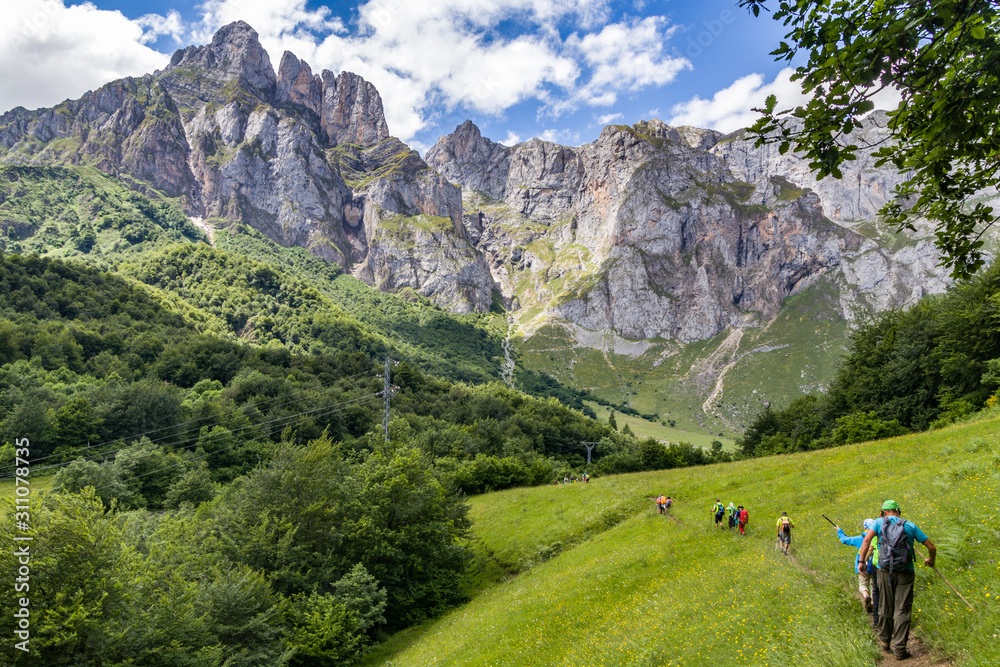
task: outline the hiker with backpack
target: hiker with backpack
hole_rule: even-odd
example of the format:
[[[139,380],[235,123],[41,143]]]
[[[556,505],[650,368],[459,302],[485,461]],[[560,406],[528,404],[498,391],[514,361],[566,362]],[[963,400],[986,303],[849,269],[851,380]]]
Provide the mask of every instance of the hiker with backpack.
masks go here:
[[[673,503],[672,499],[668,496],[665,501],[664,506],[666,511],[669,512],[671,508]]]
[[[748,512],[742,505],[738,507],[737,521],[740,535],[745,535],[745,527],[748,523],[749,519]]]
[[[791,531],[793,527],[791,520],[786,511],[782,511],[781,515],[778,519],[776,524],[777,534],[777,540],[783,554],[788,555],[788,550],[792,540],[791,535]]]
[[[860,534],[849,538],[839,526],[835,526],[838,537],[843,544],[857,548],[854,566],[854,571],[858,576],[858,589],[862,596],[865,609],[868,613],[874,613],[873,619],[877,625],[878,616],[873,599],[872,585],[874,569],[877,564],[877,559],[874,565],[871,558],[867,559],[863,568],[860,565],[861,553],[860,549],[866,533],[875,525],[876,519],[865,519],[863,523],[864,531]],[[872,548],[877,552],[877,545]]]
[[[893,653],[897,659],[904,659],[910,656],[907,646],[914,592],[914,559],[913,540],[919,541],[926,546],[929,555],[924,561],[925,566],[934,568],[937,550],[935,545],[913,522],[902,519],[900,506],[893,500],[886,500],[882,508],[884,516],[866,533],[860,549],[861,556],[858,563],[858,573],[863,572],[873,538],[878,537],[878,548],[877,579],[879,591],[879,619],[877,627],[879,644],[883,651]]]
[[[659,514],[664,514],[666,506],[666,498],[662,493],[657,499],[657,508]]]
[[[724,507],[720,499],[718,497],[714,506],[713,507],[713,513],[715,521],[715,525],[720,528],[722,528],[722,519],[724,515]]]
[[[729,505],[726,510],[728,518],[728,528],[731,530],[735,528],[737,523],[737,509],[731,501]]]

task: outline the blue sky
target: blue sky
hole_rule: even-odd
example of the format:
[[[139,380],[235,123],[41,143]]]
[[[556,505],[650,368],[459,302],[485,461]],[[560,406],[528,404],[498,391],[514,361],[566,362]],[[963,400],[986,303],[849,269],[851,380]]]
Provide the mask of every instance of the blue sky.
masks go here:
[[[208,41],[216,28],[240,17],[257,29],[275,67],[286,48],[310,63],[316,73],[323,69],[354,71],[376,84],[383,98],[390,131],[422,151],[470,117],[488,137],[508,144],[538,136],[572,146],[594,140],[606,123],[631,123],[655,117],[673,123],[731,130],[749,123],[753,116],[750,110],[772,91],[788,104],[800,100],[785,64],[775,62],[769,54],[786,30],[766,15],[756,19],[737,7],[737,0],[579,0],[573,4],[552,0],[368,0],[364,2],[318,2],[314,0],[90,0],[17,0],[5,6],[0,39],[0,112],[19,105],[31,108],[49,106],[125,75],[137,75],[164,67],[175,49]]]

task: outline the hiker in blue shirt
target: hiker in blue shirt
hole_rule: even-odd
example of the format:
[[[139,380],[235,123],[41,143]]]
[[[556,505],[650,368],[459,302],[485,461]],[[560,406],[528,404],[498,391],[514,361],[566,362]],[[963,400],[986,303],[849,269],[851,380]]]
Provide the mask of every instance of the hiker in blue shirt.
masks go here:
[[[840,527],[836,526],[838,537],[843,544],[854,547],[858,550],[855,558],[853,571],[858,575],[858,589],[862,596],[865,609],[869,614],[874,610],[872,588],[872,578],[873,566],[871,560],[867,561],[863,572],[859,567],[860,557],[860,549],[866,533],[875,525],[875,519],[865,519],[863,523],[864,532],[849,538]],[[877,611],[874,621],[877,625]]]
[[[934,568],[937,550],[932,541],[911,521],[904,521],[900,516],[900,506],[893,500],[886,500],[882,507],[884,516],[866,533],[860,549],[858,569],[859,574],[865,566],[873,538],[879,536],[878,549],[877,580],[879,591],[879,612],[878,633],[879,643],[883,651],[894,653],[897,660],[909,657],[907,646],[914,590],[914,540],[924,544],[930,554],[923,562],[928,567]]]

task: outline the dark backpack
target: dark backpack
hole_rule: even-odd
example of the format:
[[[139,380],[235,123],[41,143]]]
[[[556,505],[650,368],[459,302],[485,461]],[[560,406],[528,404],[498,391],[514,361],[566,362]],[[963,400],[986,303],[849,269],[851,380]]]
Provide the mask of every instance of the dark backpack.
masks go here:
[[[909,546],[906,539],[905,530],[905,521],[895,522],[890,521],[890,517],[884,517],[879,542],[879,569],[887,570],[890,574],[906,570],[910,560]]]

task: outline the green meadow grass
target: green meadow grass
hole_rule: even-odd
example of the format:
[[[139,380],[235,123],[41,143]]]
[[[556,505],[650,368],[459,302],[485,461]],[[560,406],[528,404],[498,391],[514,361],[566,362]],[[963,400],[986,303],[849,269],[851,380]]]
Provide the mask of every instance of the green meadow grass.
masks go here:
[[[50,491],[54,480],[54,475],[49,475],[40,477],[36,476],[29,476],[28,480],[31,493],[31,498],[36,498],[41,494]],[[14,479],[0,480],[0,498],[12,499],[15,498],[15,485],[16,483]]]
[[[710,448],[713,441],[717,440],[723,443],[723,451],[736,451],[735,441],[730,438],[686,430],[667,426],[638,417],[615,411],[615,419],[619,429],[623,428],[627,423],[635,434],[644,437],[650,437],[669,442],[685,442],[699,447]],[[608,407],[588,401],[587,405],[592,408],[600,421],[607,422],[610,411]]]
[[[867,616],[855,596],[854,550],[841,544],[821,513],[840,523],[848,534],[859,534],[862,519],[876,515],[883,499],[894,498],[939,547],[938,568],[982,615],[971,612],[931,569],[917,567],[913,633],[956,665],[991,667],[1000,663],[1000,418],[934,432],[808,453],[711,466],[601,478],[582,484],[508,490],[471,499],[478,578],[470,588],[472,601],[446,615],[391,637],[366,658],[364,665],[630,665],[814,665],[853,667],[878,664],[879,656]],[[716,497],[749,507],[750,533],[745,538],[714,527],[709,512]],[[781,511],[787,509],[795,524],[791,560],[774,549],[774,524]],[[676,499],[672,518],[656,515],[651,498],[663,492]]]

